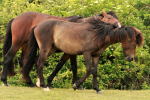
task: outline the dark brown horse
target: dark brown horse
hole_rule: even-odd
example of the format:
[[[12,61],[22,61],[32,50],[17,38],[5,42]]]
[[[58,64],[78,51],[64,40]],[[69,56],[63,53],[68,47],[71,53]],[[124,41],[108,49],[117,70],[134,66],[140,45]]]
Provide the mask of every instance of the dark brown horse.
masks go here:
[[[40,80],[39,85],[47,89],[49,89],[49,82],[47,86],[44,84],[43,71],[43,66],[47,57],[58,50],[59,50],[71,55],[84,55],[87,71],[84,77],[79,80],[79,81],[74,83],[73,88],[76,89],[78,88],[91,73],[91,58],[92,56],[94,70],[93,71],[93,89],[94,89],[100,94],[102,93],[100,89],[98,88],[97,83],[97,66],[99,59],[100,56],[105,50],[109,45],[117,43],[122,43],[122,46],[124,54],[126,60],[130,62],[133,61],[135,54],[136,45],[141,46],[143,42],[143,36],[141,32],[137,29],[133,27],[129,26],[120,28],[114,28],[113,26],[106,24],[100,20],[97,16],[89,18],[84,22],[82,23],[74,23],[66,22],[58,20],[48,20],[43,22],[39,24],[32,30],[31,35],[29,39],[29,48],[28,46],[29,53],[26,59],[27,61],[26,65],[23,67],[29,67],[27,66],[31,64],[27,62],[33,60],[34,57],[33,52],[36,52],[36,48],[39,47],[40,51],[38,60],[37,64],[38,72],[38,76]],[[29,77],[25,73],[30,73],[28,72],[24,72],[24,77]]]
[[[62,17],[58,17],[54,16],[30,11],[31,12],[26,12],[20,15],[14,19],[12,19],[9,23],[7,27],[6,38],[4,42],[3,49],[4,61],[4,65],[2,74],[1,79],[6,87],[7,85],[8,87],[7,80],[7,74],[11,76],[15,75],[14,74],[13,58],[18,50],[22,47],[22,52],[21,56],[22,60],[23,58],[26,53],[27,43],[29,35],[30,32],[33,27],[42,22],[48,19],[57,19],[67,21],[75,22],[80,23],[78,22],[83,22],[87,19],[86,18],[78,17],[79,16]],[[120,24],[119,21],[110,15],[105,13],[106,12],[102,12],[101,19],[103,21],[107,23],[113,24],[113,25],[117,27],[121,25]],[[62,60],[66,60],[65,61],[70,57],[71,61],[72,68],[75,69],[76,67],[76,56],[67,56],[69,55],[64,54],[62,58]],[[74,69],[74,82],[77,81],[76,75],[76,71]],[[36,86],[31,82],[27,83],[31,86]],[[115,13],[112,12],[112,11],[108,13],[115,15],[113,16],[116,16]]]

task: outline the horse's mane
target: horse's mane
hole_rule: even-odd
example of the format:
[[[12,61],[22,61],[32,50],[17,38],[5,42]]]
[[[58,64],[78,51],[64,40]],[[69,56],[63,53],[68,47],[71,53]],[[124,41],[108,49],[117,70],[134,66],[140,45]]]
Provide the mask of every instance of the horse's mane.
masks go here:
[[[114,38],[118,38],[118,41],[123,42],[121,43],[126,42],[124,41],[128,38],[132,40],[136,40],[136,45],[140,46],[138,47],[142,46],[144,39],[142,34],[141,31],[134,27],[130,26],[123,26],[122,28],[118,28],[115,30],[113,31],[115,32],[110,33],[110,39],[112,43],[116,42],[114,40]]]
[[[125,42],[125,40],[129,38],[132,39],[136,40],[136,44],[139,46],[141,46],[143,43],[143,39],[144,41],[142,33],[136,28],[131,26],[123,26],[120,28],[116,28],[109,24],[107,24],[102,21],[101,20],[98,16],[94,16],[89,18],[87,18],[89,19],[85,21],[90,24],[91,24],[90,27],[87,28],[87,30],[93,31],[95,32],[95,36],[94,40],[97,39],[98,39],[98,45],[99,47],[101,43],[102,44],[107,34],[108,35],[110,36],[110,40],[111,44],[117,43],[119,42],[123,42],[121,43]]]
[[[93,26],[90,26],[87,30],[95,31],[97,37],[98,36],[102,36],[107,35],[103,33],[108,33],[106,32],[112,29],[113,29],[115,28],[111,25],[106,23],[101,20],[101,17],[97,16],[93,16],[89,18],[85,21],[88,23],[92,25]]]
[[[74,15],[72,16],[66,17],[71,19],[67,20],[70,22],[76,22],[78,20],[76,19],[81,19],[85,17],[81,17],[79,16]]]
[[[81,19],[85,17],[76,16],[78,15],[75,15],[67,17],[67,18],[71,18],[67,21],[71,22],[76,22],[78,20],[76,19]],[[118,20],[118,18],[115,12],[111,11],[109,11],[106,13],[112,16]],[[98,16],[101,16],[99,17],[103,18],[103,15],[102,14],[98,14]]]

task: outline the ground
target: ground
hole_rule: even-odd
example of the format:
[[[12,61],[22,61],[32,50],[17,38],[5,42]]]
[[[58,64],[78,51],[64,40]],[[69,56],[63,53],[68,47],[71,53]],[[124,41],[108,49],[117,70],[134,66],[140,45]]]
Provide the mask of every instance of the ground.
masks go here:
[[[84,91],[78,90],[74,91],[73,89],[60,89],[54,88],[49,91],[44,91],[43,88],[39,88],[21,87],[16,87],[12,86],[6,87],[0,86],[0,99],[3,100],[150,100],[150,90],[127,90],[102,90],[103,94],[97,94],[96,91],[92,90],[87,90],[89,89],[82,90]]]

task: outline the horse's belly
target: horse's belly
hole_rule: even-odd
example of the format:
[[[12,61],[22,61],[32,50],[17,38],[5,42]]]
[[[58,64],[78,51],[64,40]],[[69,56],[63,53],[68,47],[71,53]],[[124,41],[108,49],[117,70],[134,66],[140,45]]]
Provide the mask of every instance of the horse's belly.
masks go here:
[[[69,40],[71,39],[67,40],[69,39],[60,40],[58,39],[54,41],[55,46],[60,50],[68,54],[75,55],[81,54],[82,52],[82,45],[79,43],[73,40]]]
[[[52,47],[49,52],[48,56],[51,56],[54,52],[55,54],[58,49],[55,47]]]

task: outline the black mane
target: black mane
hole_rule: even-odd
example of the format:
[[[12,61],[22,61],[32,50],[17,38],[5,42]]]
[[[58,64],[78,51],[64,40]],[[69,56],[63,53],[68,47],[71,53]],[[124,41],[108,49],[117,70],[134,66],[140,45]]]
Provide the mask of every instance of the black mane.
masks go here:
[[[90,26],[87,30],[95,31],[95,37],[103,37],[103,40],[105,36],[113,29],[115,29],[113,26],[102,21],[101,22],[101,17],[97,16],[92,16],[94,17],[90,17],[87,21],[87,23],[91,24],[93,26]]]
[[[67,17],[71,19],[67,20],[70,22],[76,22],[78,20],[76,19],[81,19],[85,17],[81,17],[79,16],[74,15],[72,16]]]
[[[69,21],[70,22],[76,22],[78,18],[79,19],[85,18],[80,16],[74,15],[72,16],[67,17],[70,18]],[[111,11],[109,11],[106,13],[112,16],[118,20],[118,18],[115,12]],[[103,15],[101,14],[97,15],[100,16],[102,19],[103,17]]]
[[[143,38],[142,34],[139,30],[134,27],[130,26],[123,26],[120,28],[116,28],[109,24],[105,23],[102,21],[101,21],[99,17],[95,16],[92,17],[87,20],[87,24],[88,23],[92,25],[86,30],[95,31],[95,39],[98,40],[99,45],[103,42],[107,34],[108,35],[110,36],[110,41],[112,44],[120,42],[123,42],[121,43],[125,42],[126,39],[136,40],[136,44],[139,46],[141,46],[143,42]]]

